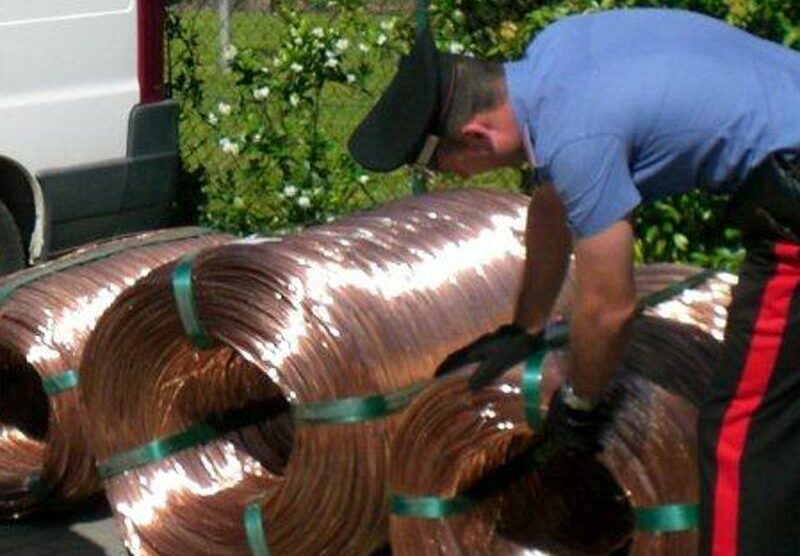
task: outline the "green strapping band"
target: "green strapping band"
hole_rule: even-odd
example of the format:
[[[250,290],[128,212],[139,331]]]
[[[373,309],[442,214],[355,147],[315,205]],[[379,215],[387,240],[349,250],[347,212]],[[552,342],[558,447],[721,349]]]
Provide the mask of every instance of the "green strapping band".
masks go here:
[[[451,498],[446,498],[434,496],[418,496],[394,494],[391,499],[391,512],[396,515],[424,519],[441,519],[466,511],[475,502],[466,496],[458,496]]]
[[[44,500],[50,493],[50,488],[42,479],[39,473],[31,474],[27,479],[27,487],[31,495],[38,500]]]
[[[77,370],[72,369],[60,374],[44,378],[42,380],[44,390],[47,395],[52,396],[74,388],[79,384],[79,374]]]
[[[189,428],[172,436],[159,440],[155,440],[126,452],[112,457],[98,464],[98,471],[102,479],[107,479],[125,472],[163,459],[185,449],[206,443],[218,437],[218,432],[204,424],[200,424]]]
[[[695,287],[701,284],[707,280],[718,271],[707,269],[669,286],[661,290],[648,295],[642,298],[638,304],[640,311],[646,308],[652,307],[675,297],[687,289]]]
[[[293,409],[293,416],[295,421],[306,424],[321,424],[354,423],[380,419],[396,412],[406,407],[419,392],[426,386],[427,382],[421,382],[393,392],[362,397],[352,397],[328,401],[312,402],[296,405]]]
[[[262,520],[262,502],[258,501],[247,506],[244,513],[244,523],[248,545],[253,556],[270,556]]]
[[[218,416],[210,416],[203,422],[192,426],[168,437],[158,439],[109,458],[97,464],[100,477],[107,479],[133,469],[162,460],[180,451],[210,442],[243,427],[259,424],[268,418],[267,411],[259,407],[249,407],[230,411]],[[296,405],[292,409],[293,419],[303,424],[342,423],[355,423],[378,419],[399,411],[408,405],[415,395],[423,389],[426,383],[417,383],[409,387],[386,394]]]
[[[522,393],[526,420],[529,426],[534,430],[540,430],[542,425],[542,420],[540,412],[541,389],[541,365],[548,350],[540,350],[531,356],[526,360],[522,378]]]
[[[204,329],[200,321],[194,295],[192,279],[192,266],[196,253],[188,255],[182,259],[173,270],[172,279],[173,294],[179,316],[185,333],[194,346],[203,349],[211,348],[213,344]]]
[[[211,415],[204,422],[194,425],[175,434],[159,439],[150,442],[109,458],[97,464],[98,472],[104,480],[139,467],[160,461],[183,450],[205,444],[244,427],[255,425],[264,421],[269,413],[262,407],[252,406],[229,411],[221,415]]]
[[[699,523],[699,507],[695,504],[671,504],[662,506],[634,508],[635,529],[645,532],[655,533],[685,531],[697,528]]]
[[[28,285],[52,274],[71,268],[98,261],[131,249],[206,235],[212,233],[210,229],[196,228],[179,228],[155,234],[143,234],[125,238],[117,238],[110,240],[108,245],[102,245],[87,251],[80,250],[49,262],[22,272],[17,276],[5,282],[0,287],[0,305],[4,302],[18,289]]]

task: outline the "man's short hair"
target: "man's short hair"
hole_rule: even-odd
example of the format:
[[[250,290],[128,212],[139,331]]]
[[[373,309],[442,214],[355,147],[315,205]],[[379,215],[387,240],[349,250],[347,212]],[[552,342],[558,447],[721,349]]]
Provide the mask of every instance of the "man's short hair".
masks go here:
[[[455,68],[455,78],[451,94],[443,120],[440,124],[444,139],[459,139],[461,128],[477,114],[495,108],[503,103],[507,96],[507,92],[504,69],[501,63],[486,61],[464,56],[451,55]]]

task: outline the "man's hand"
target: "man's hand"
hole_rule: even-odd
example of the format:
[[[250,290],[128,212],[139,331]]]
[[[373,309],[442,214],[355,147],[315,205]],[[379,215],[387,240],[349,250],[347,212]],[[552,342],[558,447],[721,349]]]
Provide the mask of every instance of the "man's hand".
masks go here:
[[[597,407],[585,408],[571,407],[567,400],[568,387],[562,386],[553,396],[543,427],[542,436],[562,450],[574,455],[584,455],[588,456],[598,453],[602,449],[599,439],[605,420]]]
[[[470,378],[469,383],[470,389],[477,390],[489,383],[510,367],[526,359],[528,355],[543,347],[543,334],[533,335],[515,324],[509,324],[500,327],[495,331],[479,338],[475,341],[447,357],[437,370],[436,375],[444,374],[468,364],[481,361],[479,366]]]

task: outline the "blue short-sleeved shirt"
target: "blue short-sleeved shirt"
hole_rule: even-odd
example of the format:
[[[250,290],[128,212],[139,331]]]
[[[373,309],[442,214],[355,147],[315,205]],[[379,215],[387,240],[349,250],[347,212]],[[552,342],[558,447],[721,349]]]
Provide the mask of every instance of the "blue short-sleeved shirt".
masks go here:
[[[568,17],[546,28],[529,46],[523,59],[505,64],[510,97],[518,125],[529,134],[536,166],[554,185],[565,204],[570,228],[579,236],[596,234],[627,214],[641,202],[698,187],[721,193],[733,192],[749,171],[773,151],[800,147],[800,53],[753,36],[710,17],[677,10],[637,9]]]

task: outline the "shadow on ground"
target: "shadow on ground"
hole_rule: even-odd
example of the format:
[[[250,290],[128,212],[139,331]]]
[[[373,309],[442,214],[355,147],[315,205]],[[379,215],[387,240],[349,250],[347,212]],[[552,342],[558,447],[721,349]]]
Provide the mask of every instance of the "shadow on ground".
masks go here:
[[[104,502],[76,512],[52,516],[26,518],[10,522],[0,522],[0,556],[123,556],[125,551],[116,533],[110,509]]]

